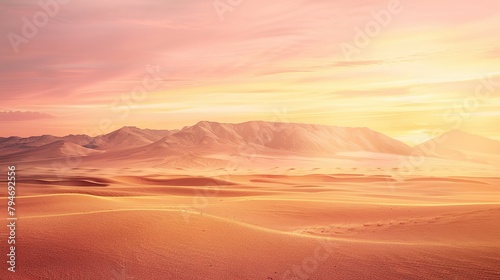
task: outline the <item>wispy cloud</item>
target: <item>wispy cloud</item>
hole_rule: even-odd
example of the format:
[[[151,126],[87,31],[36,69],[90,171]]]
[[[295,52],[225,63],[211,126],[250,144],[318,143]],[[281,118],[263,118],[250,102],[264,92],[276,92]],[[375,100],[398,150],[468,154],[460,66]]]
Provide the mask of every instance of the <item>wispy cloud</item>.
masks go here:
[[[37,120],[41,119],[56,118],[53,116],[45,113],[35,112],[31,112],[11,111],[0,111],[0,122],[8,122]]]

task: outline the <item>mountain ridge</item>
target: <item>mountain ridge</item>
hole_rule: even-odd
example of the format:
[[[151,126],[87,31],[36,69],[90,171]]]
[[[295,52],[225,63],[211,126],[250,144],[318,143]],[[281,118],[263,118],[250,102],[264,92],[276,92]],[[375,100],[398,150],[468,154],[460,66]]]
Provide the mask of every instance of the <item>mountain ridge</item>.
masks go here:
[[[218,155],[241,156],[247,154],[267,156],[272,158],[274,154],[284,156],[328,157],[345,153],[362,152],[408,156],[417,151],[423,152],[426,145],[435,144],[432,140],[413,147],[379,132],[363,127],[346,127],[312,124],[254,121],[239,123],[223,123],[207,121],[200,121],[194,125],[175,130],[161,130],[143,129],[132,126],[126,126],[111,132],[94,137],[83,135],[70,135],[62,137],[47,135],[24,138],[16,137],[0,138],[0,155],[16,158],[34,158],[30,154],[48,157],[59,156],[75,156],[90,157],[106,161],[108,157],[120,161],[135,160],[144,162],[164,159],[175,156],[180,157],[188,155],[194,158],[205,158]],[[474,145],[464,144],[454,138],[467,139],[471,142],[478,141],[489,144],[500,155],[500,141],[455,130],[439,136],[455,143],[446,147],[436,145],[436,151],[446,154],[443,158],[464,160],[468,159],[461,150],[482,150]],[[436,157],[436,154],[426,152],[426,156]]]
[[[500,155],[500,141],[495,140],[482,136],[455,129],[442,134],[414,147],[414,150],[423,155],[428,156],[459,160],[466,160],[484,163],[484,156],[477,156],[482,154],[491,155]]]

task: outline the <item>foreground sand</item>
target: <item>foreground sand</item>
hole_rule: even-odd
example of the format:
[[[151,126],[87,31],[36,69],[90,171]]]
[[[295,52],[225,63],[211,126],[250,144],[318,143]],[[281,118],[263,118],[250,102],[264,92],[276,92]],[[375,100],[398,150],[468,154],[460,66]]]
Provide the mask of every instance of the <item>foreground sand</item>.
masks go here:
[[[259,174],[205,177],[157,174],[129,174],[121,172],[94,172],[95,176],[77,176],[62,178],[51,176],[24,175],[19,182],[18,270],[13,278],[5,269],[0,272],[0,279],[500,279],[500,179],[491,177],[417,177],[398,182],[384,175],[340,174],[265,175]],[[3,197],[0,201],[4,206],[7,202]],[[92,174],[85,169],[81,174]]]

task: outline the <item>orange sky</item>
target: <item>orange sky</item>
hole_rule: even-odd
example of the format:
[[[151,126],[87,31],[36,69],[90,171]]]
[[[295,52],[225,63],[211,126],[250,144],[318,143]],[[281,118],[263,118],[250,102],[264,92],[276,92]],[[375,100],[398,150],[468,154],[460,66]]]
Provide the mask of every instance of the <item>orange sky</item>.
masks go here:
[[[23,17],[33,22],[33,15],[45,11],[36,1],[5,0],[1,2],[0,45],[1,73],[0,136],[58,135],[85,133],[97,135],[125,125],[147,128],[178,128],[204,120],[227,122],[255,120],[306,122],[332,125],[369,127],[411,144],[421,142],[441,132],[456,128],[500,140],[500,40],[498,36],[500,25],[500,2],[496,0],[456,1],[405,0],[315,1],[296,0],[278,1],[246,0],[222,12],[215,9],[212,1],[154,1],[126,0],[120,1],[70,0],[58,6],[46,25],[40,26],[35,35],[16,45],[12,43],[13,33],[23,37]],[[144,81],[152,82],[144,94],[134,100],[133,91],[140,89]],[[150,73],[156,69],[159,82],[155,84]],[[226,0],[217,0],[221,10]]]

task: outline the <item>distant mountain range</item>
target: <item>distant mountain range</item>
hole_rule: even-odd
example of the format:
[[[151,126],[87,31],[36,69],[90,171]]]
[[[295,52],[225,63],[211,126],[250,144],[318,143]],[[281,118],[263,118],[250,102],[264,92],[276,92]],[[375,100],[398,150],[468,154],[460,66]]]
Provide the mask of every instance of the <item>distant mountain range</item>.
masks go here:
[[[258,155],[270,158],[274,156],[328,157],[345,153],[359,152],[408,156],[417,152],[426,156],[439,157],[450,159],[478,161],[474,157],[478,154],[500,154],[500,142],[479,136],[459,131],[452,131],[430,141],[414,147],[367,128],[340,127],[308,124],[254,121],[237,124],[230,124],[204,121],[179,130],[160,130],[140,129],[136,127],[124,127],[111,133],[94,137],[86,135],[73,135],[58,137],[48,135],[25,138],[16,137],[0,138],[0,161],[31,162],[42,162],[59,158],[80,157],[93,162],[129,162],[150,164],[168,160],[173,165],[188,166],[193,163],[205,165],[219,165],[224,161],[221,156],[243,156]]]
[[[496,157],[500,155],[500,141],[493,140],[488,138],[468,133],[458,130],[452,130],[435,138],[414,147],[415,152],[421,153],[425,155],[449,159],[478,162],[483,163],[488,163],[490,158]]]

